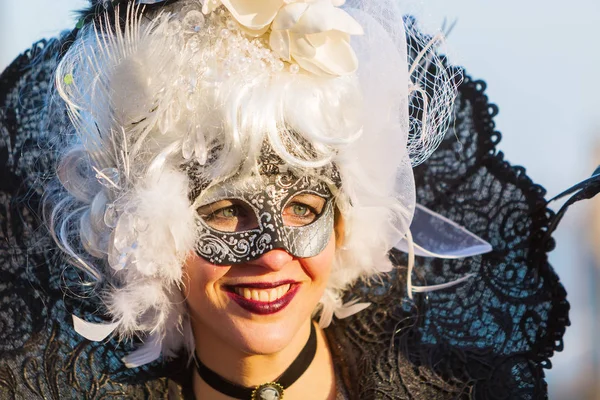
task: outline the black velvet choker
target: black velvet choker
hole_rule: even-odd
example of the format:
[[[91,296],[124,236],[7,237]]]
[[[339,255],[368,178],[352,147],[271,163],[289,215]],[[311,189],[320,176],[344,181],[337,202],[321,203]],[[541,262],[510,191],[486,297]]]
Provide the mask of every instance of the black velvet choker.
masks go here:
[[[273,381],[249,388],[239,385],[224,378],[204,365],[196,354],[194,356],[195,365],[199,375],[206,383],[214,389],[230,397],[245,400],[279,400],[283,398],[284,390],[293,384],[308,368],[316,355],[317,345],[316,331],[313,323],[311,321],[311,330],[309,338],[303,349],[289,367],[277,378]]]

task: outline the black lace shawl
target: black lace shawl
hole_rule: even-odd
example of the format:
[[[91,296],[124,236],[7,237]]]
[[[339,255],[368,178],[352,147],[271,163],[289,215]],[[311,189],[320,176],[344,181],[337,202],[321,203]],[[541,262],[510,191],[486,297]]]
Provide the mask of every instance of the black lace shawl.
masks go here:
[[[511,167],[496,148],[500,138],[492,120],[498,109],[484,95],[485,84],[465,76],[459,90],[452,127],[441,146],[426,163],[415,169],[419,202],[468,228],[494,245],[492,254],[459,260],[417,259],[415,284],[437,284],[475,272],[474,278],[454,288],[426,294],[416,294],[412,302],[405,294],[405,269],[401,267],[390,275],[357,284],[348,293],[348,298],[359,297],[372,303],[369,309],[344,320],[336,320],[326,331],[336,361],[352,399],[536,399],[548,397],[543,368],[549,368],[553,352],[562,349],[562,337],[569,322],[566,294],[546,257],[553,244],[543,239],[552,214],[546,207],[543,188],[532,183],[522,167]],[[185,376],[185,360],[166,365],[160,361],[138,369],[127,370],[119,359],[132,349],[132,344],[92,343],[77,335],[72,328],[71,313],[82,315],[94,310],[94,299],[79,297],[65,289],[68,283],[82,278],[63,261],[40,218],[41,197],[55,169],[54,147],[61,145],[60,133],[54,127],[67,124],[64,109],[47,103],[57,56],[65,41],[40,42],[16,60],[0,77],[0,399],[143,398],[167,398],[172,381]],[[394,252],[389,256],[399,265],[406,265],[405,255]]]

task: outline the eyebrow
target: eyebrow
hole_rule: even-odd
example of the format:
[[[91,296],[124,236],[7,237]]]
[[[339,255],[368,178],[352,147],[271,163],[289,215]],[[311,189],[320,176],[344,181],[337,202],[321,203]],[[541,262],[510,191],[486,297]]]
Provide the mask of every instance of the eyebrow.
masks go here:
[[[314,205],[310,203],[317,203],[317,201],[319,206],[320,206],[324,205],[327,200],[323,197],[322,196],[315,193],[308,193],[304,192],[293,196],[291,197],[290,202],[293,202],[297,200],[303,201],[309,203],[309,205]]]

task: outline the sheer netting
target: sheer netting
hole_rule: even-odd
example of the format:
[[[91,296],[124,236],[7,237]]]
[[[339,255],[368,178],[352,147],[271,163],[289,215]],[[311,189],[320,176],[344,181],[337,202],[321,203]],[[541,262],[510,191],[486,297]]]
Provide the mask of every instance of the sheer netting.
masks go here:
[[[405,294],[406,269],[402,267],[390,275],[353,286],[346,299],[360,298],[373,303],[367,310],[343,320],[337,320],[326,330],[335,359],[352,399],[435,399],[458,398],[495,399],[538,399],[546,396],[543,368],[549,366],[553,352],[562,348],[562,337],[568,322],[568,308],[564,290],[546,259],[551,243],[543,240],[552,213],[546,208],[543,188],[532,183],[522,168],[510,166],[496,148],[500,138],[492,119],[498,110],[484,96],[485,83],[464,76],[449,133],[432,157],[415,169],[419,203],[466,227],[494,245],[493,253],[463,260],[416,259],[414,284],[429,285],[449,281],[473,272],[477,275],[461,285],[441,291],[415,295],[411,302]],[[132,350],[132,344],[86,341],[72,330],[72,313],[91,320],[103,310],[94,298],[64,289],[85,278],[63,262],[39,216],[42,195],[55,167],[53,147],[60,146],[56,133],[68,125],[63,107],[44,107],[58,54],[64,41],[41,42],[14,62],[0,77],[0,398],[32,399],[37,398],[167,398],[172,381],[185,376],[185,359],[166,366],[158,362],[136,369],[126,369],[120,358]],[[397,265],[406,265],[405,255],[394,252],[390,256]]]

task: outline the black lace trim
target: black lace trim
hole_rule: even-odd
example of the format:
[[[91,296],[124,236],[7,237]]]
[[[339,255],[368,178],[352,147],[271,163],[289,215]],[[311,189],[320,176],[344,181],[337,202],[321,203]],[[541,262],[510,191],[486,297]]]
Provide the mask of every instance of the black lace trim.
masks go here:
[[[341,362],[349,389],[361,399],[429,398],[536,399],[548,397],[543,369],[551,366],[549,358],[563,347],[562,339],[567,325],[569,308],[565,291],[547,260],[548,246],[541,246],[553,212],[546,208],[545,190],[527,177],[523,168],[510,166],[496,147],[501,137],[492,120],[499,110],[484,95],[485,83],[465,76],[460,88],[452,128],[440,147],[428,161],[415,169],[418,202],[459,223],[490,242],[495,249],[491,254],[459,260],[448,260],[417,258],[415,273],[418,277],[416,285],[437,284],[456,279],[468,273],[476,273],[475,277],[456,287],[426,294],[415,294],[413,302],[405,294],[406,270],[402,267],[382,281],[375,279],[367,285],[358,283],[347,295],[347,300],[358,297],[374,304],[366,311],[335,323],[327,332],[336,357]],[[407,265],[405,254],[393,251],[390,256],[397,266]]]

